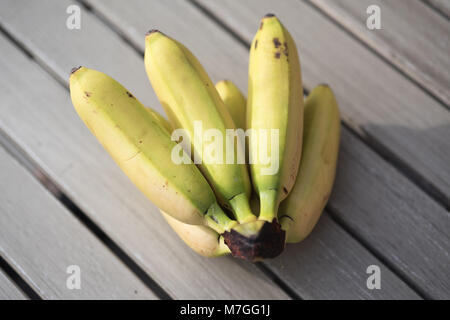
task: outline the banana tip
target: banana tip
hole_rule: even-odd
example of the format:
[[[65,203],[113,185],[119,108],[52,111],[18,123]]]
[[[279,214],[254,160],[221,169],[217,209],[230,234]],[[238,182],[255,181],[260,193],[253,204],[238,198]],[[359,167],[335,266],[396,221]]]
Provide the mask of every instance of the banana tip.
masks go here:
[[[264,17],[264,18],[268,18],[275,17],[275,14],[271,13],[267,13]]]
[[[83,67],[81,66],[76,66],[78,67],[73,67],[71,70],[70,74],[73,74],[81,68]]]
[[[329,84],[325,83],[321,83],[317,86],[327,87],[330,88]]]
[[[152,29],[148,31],[145,35],[146,36],[148,36],[154,33],[160,33],[160,31],[156,29]]]
[[[260,230],[257,234],[249,236],[244,235],[233,229],[229,232],[226,231],[223,235],[225,243],[229,248],[233,256],[242,259],[253,262],[269,258],[274,258],[280,254],[284,250],[286,234],[284,230],[281,229],[281,225],[275,220],[271,222],[265,222]]]

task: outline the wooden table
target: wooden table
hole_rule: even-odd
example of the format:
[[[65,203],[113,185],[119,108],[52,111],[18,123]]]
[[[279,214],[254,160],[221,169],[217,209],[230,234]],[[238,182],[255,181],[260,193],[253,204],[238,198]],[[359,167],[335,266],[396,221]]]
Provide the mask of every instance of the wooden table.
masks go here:
[[[187,1],[107,0],[75,2],[64,0],[27,1],[3,0],[0,6],[0,298],[7,299],[159,299],[163,298],[224,299],[450,299],[450,66],[450,2],[438,0],[307,0]],[[336,93],[342,116],[342,136],[337,178],[331,199],[315,230],[303,243],[290,245],[279,258],[254,265],[228,257],[209,259],[196,255],[177,237],[151,203],[132,185],[79,119],[71,104],[68,88],[69,70],[79,65],[100,70],[119,80],[145,104],[163,112],[146,78],[143,62],[144,35],[148,29],[157,28],[186,44],[204,65],[213,80],[231,79],[246,93],[248,46],[261,17],[268,12],[274,12],[291,32],[299,48],[306,92],[319,83],[328,83]],[[366,8],[373,3],[381,8],[381,30],[368,30]],[[81,29],[67,29],[66,24],[70,4],[81,8]],[[377,265],[381,273],[381,289],[369,289],[367,267]],[[81,273],[81,289],[68,289],[67,283],[72,265],[78,266]]]

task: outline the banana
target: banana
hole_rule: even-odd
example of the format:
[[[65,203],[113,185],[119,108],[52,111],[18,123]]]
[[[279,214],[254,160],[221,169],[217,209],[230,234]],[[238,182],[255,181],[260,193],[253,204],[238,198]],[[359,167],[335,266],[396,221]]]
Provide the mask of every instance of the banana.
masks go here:
[[[260,199],[260,210],[259,219],[270,222],[276,220],[279,203],[288,195],[294,184],[300,162],[302,146],[303,116],[303,94],[300,64],[296,46],[290,34],[277,18],[273,14],[268,14],[261,20],[260,27],[251,44],[249,64],[249,91],[247,105],[247,129],[252,129],[254,134],[250,134],[249,151],[252,162],[250,164],[253,185]],[[261,149],[265,150],[268,146],[268,154],[278,155],[278,171],[274,174],[267,170],[269,166],[258,159]],[[260,142],[261,134],[261,129],[266,131],[269,138],[267,144]],[[279,131],[278,140],[270,141],[271,128]]]
[[[230,253],[230,249],[226,245],[222,236],[208,226],[187,224],[174,218],[160,209],[160,212],[171,227],[184,242],[193,250],[199,254],[206,257],[219,257]],[[171,133],[173,129],[168,121],[158,113],[151,108],[147,108],[148,113],[164,128],[170,133]]]
[[[73,104],[79,116],[123,171],[142,192],[157,206],[178,220],[189,224],[209,226],[219,233],[229,230],[238,223],[227,217],[218,204],[213,192],[208,183],[196,166],[189,159],[184,163],[178,165],[173,162],[171,157],[172,151],[176,144],[171,138],[169,133],[155,116],[155,112],[143,106],[126,88],[110,77],[98,71],[80,67],[72,70],[70,78],[70,93]]]
[[[292,243],[299,242],[309,235],[317,222],[329,198],[334,180],[337,163],[340,134],[340,119],[338,106],[332,91],[327,85],[318,85],[305,100],[303,148],[299,172],[294,186],[288,197],[281,203],[278,214],[280,222],[287,235],[287,242]]]
[[[149,79],[154,90],[165,110],[174,129],[182,128],[188,133],[194,153],[194,159],[202,158],[200,169],[212,186],[221,204],[232,211],[239,223],[243,223],[257,220],[256,216],[250,211],[249,200],[251,186],[247,169],[245,163],[237,164],[236,159],[238,150],[242,153],[243,147],[238,141],[234,147],[234,164],[229,164],[225,162],[226,148],[225,138],[227,134],[226,129],[235,129],[233,121],[228,111],[213,84],[198,60],[193,55],[190,51],[181,44],[158,31],[153,30],[146,35],[145,66]],[[222,152],[223,158],[216,161],[210,157],[212,143],[204,143],[203,135],[196,134],[196,127],[199,123],[203,131],[215,132],[221,137],[213,136],[214,139],[223,138],[222,150],[216,150],[216,154]]]
[[[246,124],[246,100],[244,96],[234,83],[229,80],[223,80],[218,82],[215,86],[220,96],[228,110],[234,122],[236,127],[244,130],[245,132]]]
[[[166,129],[169,134],[171,134],[173,130],[173,129],[168,121],[156,111],[148,107],[146,107],[146,110],[156,122],[157,122],[165,129]]]
[[[193,250],[199,254],[206,257],[216,257],[225,255],[231,252],[224,242],[224,238],[215,231],[207,226],[195,225],[191,225],[183,223],[162,211],[160,210],[163,216],[171,227],[186,244]]]

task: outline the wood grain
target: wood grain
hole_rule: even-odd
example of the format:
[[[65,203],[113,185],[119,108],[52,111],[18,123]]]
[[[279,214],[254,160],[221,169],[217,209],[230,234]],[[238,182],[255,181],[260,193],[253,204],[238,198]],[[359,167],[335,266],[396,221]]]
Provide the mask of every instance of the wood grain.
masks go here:
[[[261,18],[268,12],[275,12],[290,31],[297,44],[301,58],[304,83],[308,90],[320,83],[328,83],[333,89],[340,104],[341,114],[346,123],[366,138],[407,167],[426,186],[438,191],[443,202],[450,208],[450,170],[448,170],[448,159],[450,155],[450,113],[440,104],[350,36],[305,2],[296,0],[288,0],[276,3],[266,0],[232,1],[197,1],[210,10],[230,28],[248,42],[252,39]]]
[[[0,123],[1,127],[30,154],[60,187],[74,201],[165,289],[175,298],[214,298],[233,299],[266,298],[288,298],[285,294],[257,269],[252,265],[227,258],[215,259],[201,258],[184,246],[166,224],[153,205],[138,192],[116,166],[79,120],[72,108],[66,92],[51,79],[30,62],[24,61],[24,57],[12,50],[3,49],[5,53],[5,68],[12,79],[3,84],[10,100],[23,99],[22,108],[16,112],[13,103],[7,104],[6,117]],[[344,261],[338,260],[335,265],[310,263],[309,269],[318,277],[323,273],[328,273],[330,281],[327,285],[330,290],[346,289],[345,295],[360,298],[362,291],[367,290],[367,296],[418,298],[416,294],[346,233],[338,230],[336,234],[344,239],[329,242],[340,248]],[[41,46],[36,52],[46,52],[39,59],[53,59],[47,65],[66,64],[65,56],[52,56],[52,43],[56,42],[65,47],[71,59],[84,59],[67,35],[55,34],[53,26],[44,25],[39,30],[23,29],[18,25],[9,24],[11,30],[32,47]],[[381,266],[396,288],[393,292],[386,290],[376,293],[370,293],[364,282],[347,280],[351,278],[360,279],[355,272],[364,272],[367,265],[375,261]],[[186,10],[193,27],[213,29],[216,36],[232,49],[240,53],[235,56],[240,57],[245,51],[230,37],[212,24],[196,10],[184,2],[177,2],[177,6]],[[103,51],[114,52],[113,47],[124,44],[107,33],[101,33],[101,25],[97,28],[93,22],[84,36],[100,35]],[[330,245],[325,251],[321,239],[311,237],[311,252],[320,257],[336,249]],[[116,56],[111,53],[108,71],[115,68],[114,61],[126,60],[129,66],[143,62],[134,55]],[[41,8],[44,2],[37,8],[29,7],[21,8],[23,14],[37,10],[62,10],[56,5]],[[156,15],[167,14],[174,8],[160,9],[155,4],[151,10],[145,10]],[[361,263],[349,266],[346,259],[355,255],[361,256]],[[11,69],[20,65],[28,71],[27,77],[16,73]],[[33,32],[47,34],[48,39],[35,35],[42,43],[34,42]],[[324,221],[331,230],[340,228],[330,219]],[[24,99],[13,87],[25,88],[27,94]],[[348,278],[342,279],[340,270],[349,268]],[[221,48],[208,45],[204,47],[213,53]],[[187,26],[165,21],[167,25],[175,24],[178,28]],[[222,63],[231,56],[226,50]],[[155,99],[150,105],[158,104]],[[138,2],[131,2],[129,8]],[[39,135],[29,134],[38,131]],[[90,19],[87,13],[84,19]],[[106,57],[96,56],[100,60]],[[323,296],[328,294],[324,289]]]
[[[329,207],[341,221],[345,223],[360,239],[372,246],[377,253],[382,256],[397,270],[431,297],[445,299],[449,297],[450,289],[450,280],[448,276],[450,241],[448,230],[450,230],[450,217],[449,213],[383,160],[379,159],[375,153],[366,147],[358,149],[353,146],[359,142],[356,137],[343,130],[341,140],[341,146],[336,180],[332,195],[329,203]]]
[[[0,235],[0,254],[16,271],[42,298],[49,299],[156,299],[155,295],[124,265],[102,244],[22,167],[0,147],[0,213],[0,224],[2,228]],[[78,265],[81,272],[81,290],[69,290],[65,284],[70,275],[66,272],[69,265]]]
[[[450,22],[418,0],[398,0],[394,1],[384,0],[365,0],[361,1],[343,0],[308,0],[316,5],[340,24],[420,84],[450,107],[450,56]],[[369,30],[366,26],[367,15],[366,10],[370,5],[376,5],[380,7],[381,15],[381,30]]]
[[[450,19],[450,2],[447,0],[423,0],[427,3],[433,7],[437,10],[441,12],[443,15],[447,17],[447,19]]]
[[[413,283],[417,282],[423,291],[437,296],[445,296],[449,285],[444,266],[448,263],[449,240],[440,227],[428,228],[429,224],[438,225],[449,222],[446,211],[395,170],[387,163],[344,129],[343,132],[339,174],[331,205],[339,216],[363,239],[368,241],[369,245],[398,269]],[[214,80],[230,77],[244,90],[247,76],[246,64],[248,52],[235,41],[231,41],[198,12],[194,12],[183,1],[158,6],[136,1],[124,8],[118,1],[94,1],[92,5],[133,42],[137,45],[141,35],[150,23],[150,28],[157,27],[168,34],[180,39],[196,54]],[[329,271],[326,263],[316,267],[317,277]],[[407,242],[415,244],[408,251],[400,245],[396,247],[391,244]],[[186,12],[186,19],[180,20],[176,18],[178,12]],[[392,190],[396,196],[384,197],[385,190]],[[351,175],[353,166],[361,165],[362,169]],[[152,12],[153,14],[141,18],[137,12]],[[307,294],[302,290],[303,296],[320,296],[316,291]],[[303,258],[301,248],[290,249]],[[316,238],[310,242],[317,245],[322,239]],[[338,250],[331,245],[339,241],[329,242],[331,251]],[[415,206],[405,206],[404,201],[410,201]],[[293,270],[298,267],[295,260],[291,262]],[[415,219],[423,223],[418,225],[410,223]],[[227,66],[227,70],[217,70],[218,66]],[[414,249],[424,253],[418,258]],[[386,227],[385,221],[392,221],[392,226]],[[354,268],[359,271],[362,267],[355,263]],[[331,283],[342,286],[342,281],[336,281]],[[348,255],[344,255],[343,260],[352,258]],[[367,205],[358,199],[366,199]],[[298,275],[299,287],[302,280]],[[201,32],[205,29],[211,31],[207,33]],[[372,236],[373,231],[377,233],[377,237]],[[332,272],[332,277],[336,277],[336,273]],[[411,213],[415,217],[411,221]],[[226,71],[226,77],[221,73]],[[393,215],[398,218],[392,220]]]
[[[27,298],[24,294],[9,278],[1,269],[0,272],[0,300],[27,300]]]
[[[363,250],[361,245],[355,245],[356,241],[348,236],[341,228],[336,228],[329,216],[325,213],[309,237],[299,244],[288,245],[282,255],[276,259],[267,262],[269,268],[288,284],[304,299],[359,299],[363,300],[372,299],[420,299],[415,293],[403,283],[399,283],[397,276],[393,273],[382,263],[367,251]],[[369,290],[366,284],[369,274],[365,273],[370,265],[379,266],[382,282],[380,290]]]

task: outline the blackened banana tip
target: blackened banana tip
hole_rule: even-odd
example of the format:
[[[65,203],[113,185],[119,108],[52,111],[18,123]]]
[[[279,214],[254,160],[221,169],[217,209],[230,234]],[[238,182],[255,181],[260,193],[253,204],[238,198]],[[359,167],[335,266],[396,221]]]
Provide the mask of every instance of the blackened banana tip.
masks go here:
[[[146,36],[148,36],[154,33],[159,32],[160,32],[160,31],[156,29],[152,29],[148,31],[145,35]]]
[[[248,237],[237,232],[233,229],[229,232],[227,231],[223,233],[224,242],[230,250],[233,256],[242,259],[253,262],[260,261],[264,259],[271,259],[276,257],[281,254],[285,246],[286,235],[285,231],[281,229],[281,225],[275,220],[274,221],[265,223],[259,233],[256,235]]]
[[[70,74],[73,74],[83,66],[76,66],[78,67],[73,67],[71,70]]]
[[[265,18],[275,17],[275,14],[271,13],[267,13],[264,17]]]

